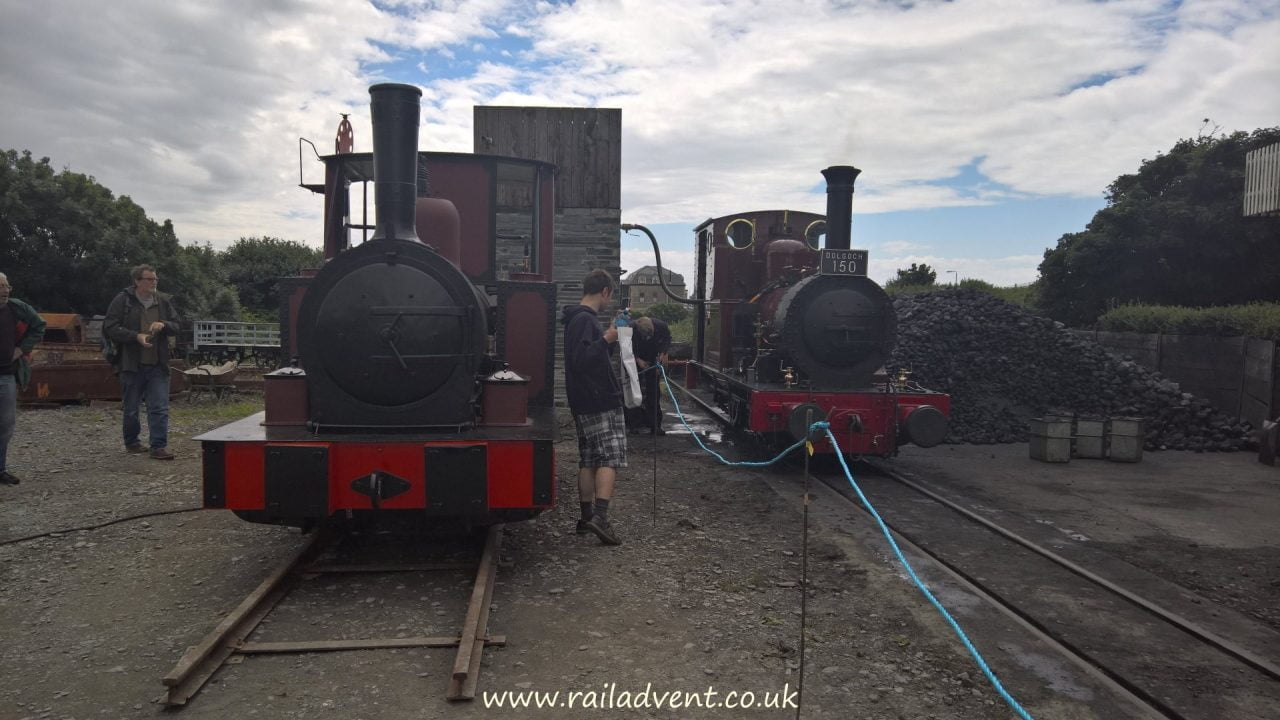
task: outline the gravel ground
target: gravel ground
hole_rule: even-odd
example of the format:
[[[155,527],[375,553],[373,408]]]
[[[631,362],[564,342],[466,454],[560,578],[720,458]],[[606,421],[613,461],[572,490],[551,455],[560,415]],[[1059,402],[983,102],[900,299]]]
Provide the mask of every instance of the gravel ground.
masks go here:
[[[187,438],[256,409],[254,403],[175,405],[171,463],[122,453],[118,410],[110,406],[21,412],[10,460],[24,484],[0,489],[0,555],[0,662],[8,671],[0,687],[0,718],[129,718],[162,716],[159,679],[302,539],[295,530],[247,524],[220,510],[161,515],[76,531],[130,515],[196,507],[199,502],[199,447]],[[802,528],[796,498],[782,497],[756,475],[719,469],[679,434],[660,439],[656,515],[653,511],[652,438],[632,443],[632,466],[622,477],[612,513],[626,543],[614,549],[574,534],[576,450],[569,425],[558,450],[561,508],[508,529],[489,628],[509,643],[486,652],[480,690],[593,691],[615,684],[616,692],[652,690],[774,692],[797,686]],[[1011,717],[942,622],[883,556],[835,527],[815,523],[810,535],[808,625],[803,716],[900,720]],[[347,718],[491,717],[514,711],[443,700],[452,651],[414,649],[249,658],[226,668],[181,713],[184,717]],[[269,617],[256,640],[456,633],[470,577],[458,576],[407,575],[307,580]],[[1005,680],[1046,719],[1099,717],[1014,671]],[[795,709],[694,709],[683,710],[612,710],[634,717],[795,717]],[[600,717],[609,709],[517,711],[532,717]],[[12,543],[13,539],[60,530],[36,539]]]

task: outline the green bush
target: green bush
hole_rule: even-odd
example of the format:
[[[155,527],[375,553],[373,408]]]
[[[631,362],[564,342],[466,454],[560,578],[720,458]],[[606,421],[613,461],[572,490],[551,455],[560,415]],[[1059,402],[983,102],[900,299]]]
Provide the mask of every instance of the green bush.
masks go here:
[[[1098,319],[1099,328],[1106,331],[1200,335],[1243,336],[1280,340],[1280,303],[1253,303],[1241,305],[1201,308],[1138,304],[1114,305]]]
[[[893,281],[888,281],[883,287],[887,294],[892,297],[913,295],[944,290],[946,287],[934,284],[900,284]]]
[[[1033,308],[1036,296],[1034,284],[999,287],[978,279],[966,279],[959,283],[959,288],[975,290],[989,294],[1016,305],[1026,308]],[[931,284],[926,285],[918,284],[899,284],[892,281],[885,284],[884,288],[891,297],[915,295],[930,292],[939,292],[954,288],[956,286]]]

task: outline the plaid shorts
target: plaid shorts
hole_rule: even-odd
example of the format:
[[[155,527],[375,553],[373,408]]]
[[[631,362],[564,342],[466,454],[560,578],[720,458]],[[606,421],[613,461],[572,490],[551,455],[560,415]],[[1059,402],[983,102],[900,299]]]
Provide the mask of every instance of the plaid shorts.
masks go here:
[[[596,468],[603,467],[620,468],[627,467],[626,454],[626,430],[622,407],[598,413],[574,415],[577,431],[580,459],[579,468]]]

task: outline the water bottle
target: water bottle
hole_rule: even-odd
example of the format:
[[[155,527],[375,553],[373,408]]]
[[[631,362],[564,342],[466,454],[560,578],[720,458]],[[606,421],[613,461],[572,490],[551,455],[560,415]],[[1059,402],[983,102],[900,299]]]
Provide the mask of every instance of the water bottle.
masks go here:
[[[627,327],[630,322],[630,317],[628,309],[624,309],[615,317],[615,327],[620,328]]]

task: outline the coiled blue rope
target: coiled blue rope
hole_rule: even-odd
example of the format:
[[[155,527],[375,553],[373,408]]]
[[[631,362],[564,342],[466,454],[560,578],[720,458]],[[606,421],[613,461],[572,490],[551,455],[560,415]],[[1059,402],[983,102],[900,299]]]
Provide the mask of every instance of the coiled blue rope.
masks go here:
[[[1003,686],[958,623],[919,578],[913,568],[900,549],[887,526],[854,479],[836,439],[827,421],[817,421],[810,426],[810,430],[822,430],[830,442],[848,481],[863,505],[875,520],[898,560],[914,584],[946,621],[975,661],[991,685],[1011,709],[1023,720],[1034,720],[1027,710],[1022,707]],[[804,445],[804,441],[798,441],[768,462],[730,462],[703,444],[697,433],[686,421],[668,381],[667,391],[679,419],[702,448],[726,465],[759,467],[776,463],[793,450]],[[662,365],[656,364],[642,372],[657,368],[666,382],[667,376]]]

